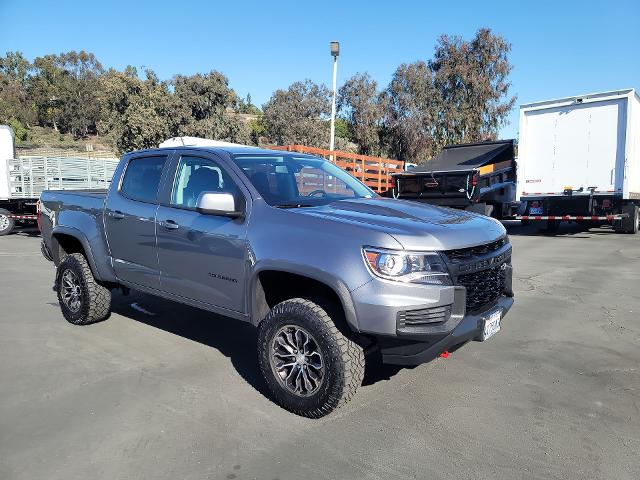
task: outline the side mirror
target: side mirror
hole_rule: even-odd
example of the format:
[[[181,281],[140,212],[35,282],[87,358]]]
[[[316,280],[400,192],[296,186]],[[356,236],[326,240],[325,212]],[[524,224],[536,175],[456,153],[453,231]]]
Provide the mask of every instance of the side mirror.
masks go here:
[[[202,192],[199,196],[196,203],[196,211],[205,215],[212,215],[223,216],[233,218],[244,217],[244,211],[236,211],[235,199],[233,195],[229,193],[206,192]]]

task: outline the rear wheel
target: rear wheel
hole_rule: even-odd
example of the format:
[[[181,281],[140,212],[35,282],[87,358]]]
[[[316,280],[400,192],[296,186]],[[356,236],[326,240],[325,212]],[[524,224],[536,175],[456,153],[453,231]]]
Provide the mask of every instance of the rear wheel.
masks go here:
[[[102,285],[94,278],[86,259],[82,254],[76,253],[65,257],[57,268],[56,283],[58,300],[64,317],[69,322],[76,325],[85,325],[104,320],[109,317],[111,302],[111,291]]]
[[[485,204],[485,210],[484,214],[489,217],[493,217],[494,215],[495,208],[494,205],[487,204],[486,206]]]
[[[629,228],[627,233],[633,234],[637,234],[640,230],[640,208],[634,205],[634,208],[630,209],[630,216],[631,220]]]
[[[362,382],[364,371],[364,354],[362,348],[343,334],[337,327],[327,311],[315,302],[305,299],[297,298],[282,302],[274,307],[259,326],[258,351],[261,370],[275,401],[286,409],[299,415],[314,418],[325,416],[351,399]]]
[[[622,207],[622,213],[625,213],[629,216],[620,220],[616,220],[613,226],[615,231],[618,233],[637,234],[640,230],[640,209],[638,206],[631,204]]]
[[[0,236],[6,235],[10,234],[13,230],[15,226],[15,220],[9,216],[12,214],[6,209],[0,209]]]
[[[544,228],[544,232],[551,235],[556,234],[558,231],[560,226],[560,222],[556,220],[548,220],[546,225]]]

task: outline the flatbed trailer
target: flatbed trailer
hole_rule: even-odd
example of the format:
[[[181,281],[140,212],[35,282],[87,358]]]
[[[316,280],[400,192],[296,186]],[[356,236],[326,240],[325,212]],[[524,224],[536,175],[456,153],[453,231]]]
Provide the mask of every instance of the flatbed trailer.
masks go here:
[[[435,157],[424,164],[400,173],[393,174],[395,185],[391,191],[394,198],[406,199],[443,206],[473,211],[500,219],[512,218],[515,214],[515,199],[516,165],[513,139],[478,143],[451,145],[447,146]]]
[[[72,157],[48,156],[16,156],[13,131],[10,127],[0,125],[0,236],[11,234],[17,225],[28,225],[37,222],[38,199],[44,190],[98,190],[107,189],[119,160],[115,158],[96,158],[76,156]]]

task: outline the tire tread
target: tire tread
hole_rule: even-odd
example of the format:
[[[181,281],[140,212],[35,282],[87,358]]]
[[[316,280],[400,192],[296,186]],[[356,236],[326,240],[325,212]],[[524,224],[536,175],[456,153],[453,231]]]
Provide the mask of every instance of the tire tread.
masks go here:
[[[64,307],[62,308],[65,318],[71,323],[78,325],[86,325],[102,321],[108,318],[110,314],[111,304],[111,291],[99,283],[94,277],[86,258],[80,253],[75,253],[66,256],[60,264],[58,268],[60,272],[71,262],[70,268],[75,268],[82,278],[83,289],[86,289],[87,303],[81,307],[81,314],[79,318],[75,319],[67,315]],[[60,296],[60,292],[57,293],[62,307],[62,302]]]
[[[342,333],[325,308],[310,299],[300,298],[294,298],[280,303],[274,307],[261,324],[261,328],[267,328],[271,319],[287,313],[291,309],[301,309],[311,314],[322,323],[322,332],[321,336],[329,345],[334,345],[340,361],[344,365],[343,375],[339,375],[331,389],[336,395],[329,396],[321,405],[309,410],[296,408],[286,404],[276,395],[276,400],[285,408],[299,415],[311,418],[320,418],[328,414],[335,409],[339,408],[351,400],[362,382],[364,376],[365,360],[363,349],[359,345]],[[269,340],[265,335],[260,335],[261,343],[258,350],[267,349]]]

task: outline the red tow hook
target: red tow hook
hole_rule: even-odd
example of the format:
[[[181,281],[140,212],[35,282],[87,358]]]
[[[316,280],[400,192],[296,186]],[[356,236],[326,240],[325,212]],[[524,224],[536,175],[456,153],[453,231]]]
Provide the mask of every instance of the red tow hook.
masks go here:
[[[449,352],[446,350],[440,354],[439,357],[442,358],[449,358]]]

